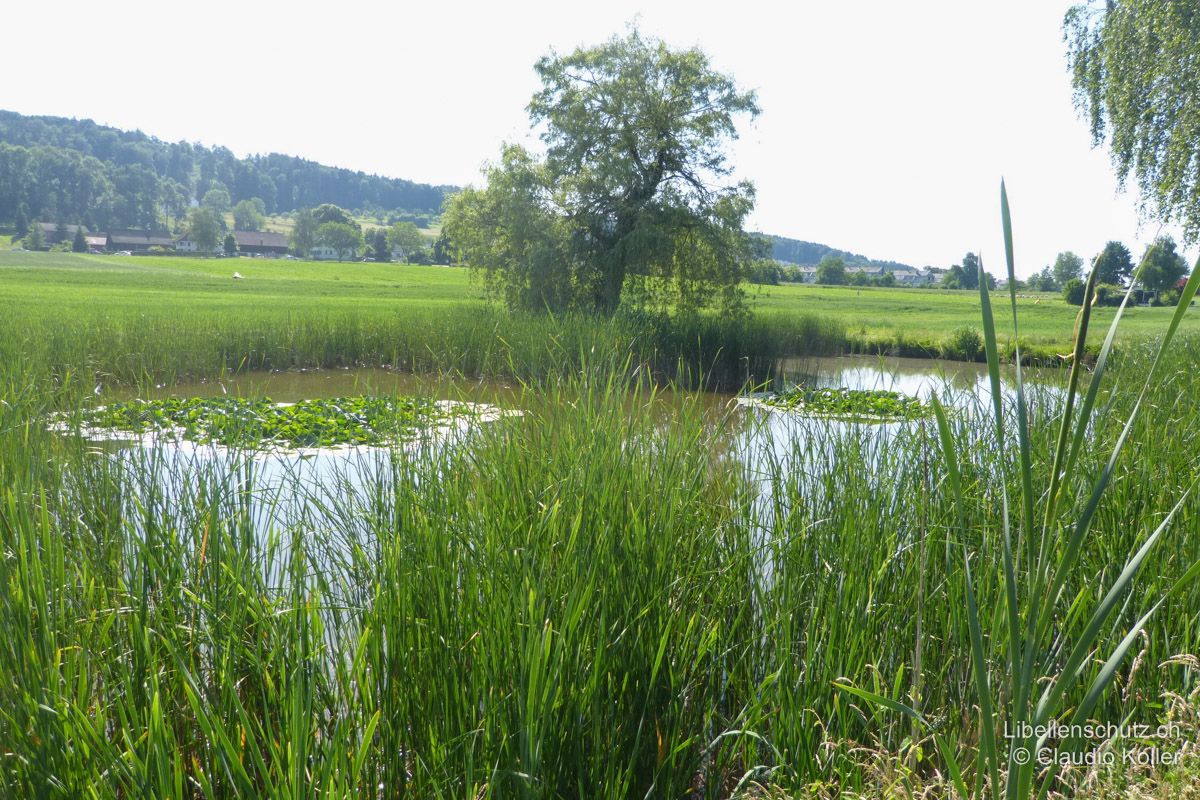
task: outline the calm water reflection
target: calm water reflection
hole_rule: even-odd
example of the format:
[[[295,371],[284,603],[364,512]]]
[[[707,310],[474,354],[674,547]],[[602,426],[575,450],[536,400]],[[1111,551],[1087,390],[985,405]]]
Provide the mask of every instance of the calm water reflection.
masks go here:
[[[341,535],[370,531],[370,488],[390,478],[393,453],[382,447],[245,454],[205,445],[165,444],[114,448],[113,455],[128,467],[131,480],[155,483],[134,487],[134,504],[158,491],[161,503],[182,504],[214,476],[236,471],[254,486],[249,510],[255,529],[302,528],[335,522]],[[850,447],[869,464],[879,464],[879,486],[886,487],[896,437],[928,423],[865,423],[813,418],[748,408],[736,413],[728,452],[743,463],[749,477],[765,491],[779,470],[818,486],[822,473],[838,461],[838,448]],[[161,387],[140,394],[144,397],[234,395],[268,397],[281,402],[359,394],[402,394],[488,403],[512,409],[529,400],[516,382],[435,379],[375,369],[252,374],[204,383]],[[852,356],[784,361],[780,366],[777,389],[800,383],[812,386],[892,390],[927,399],[935,394],[948,406],[969,415],[990,412],[989,383],[985,365],[898,358]],[[703,396],[704,408],[716,418],[726,413],[734,396],[714,393]],[[656,406],[666,417],[685,396],[662,392]],[[445,447],[467,432],[407,446],[408,450]],[[1036,379],[1057,381],[1057,372],[1031,376]],[[104,399],[127,399],[130,395],[114,393]]]

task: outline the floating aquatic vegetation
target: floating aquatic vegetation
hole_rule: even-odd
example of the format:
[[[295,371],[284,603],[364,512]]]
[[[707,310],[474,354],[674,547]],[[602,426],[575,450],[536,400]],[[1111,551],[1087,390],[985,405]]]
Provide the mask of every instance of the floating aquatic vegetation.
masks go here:
[[[878,421],[922,418],[931,415],[931,407],[919,398],[888,390],[870,390],[842,388],[816,388],[799,385],[786,391],[762,397],[742,398],[742,404],[809,415],[853,419]]]
[[[268,398],[174,398],[120,402],[81,411],[78,430],[86,437],[96,439],[131,439],[179,441],[235,447],[324,448],[344,446],[382,446],[409,440],[425,432],[458,428],[475,421],[489,422],[511,413],[481,404],[410,397],[384,397],[360,396],[301,401],[296,403],[277,403]],[[71,429],[65,419],[59,418],[53,426],[60,430]]]

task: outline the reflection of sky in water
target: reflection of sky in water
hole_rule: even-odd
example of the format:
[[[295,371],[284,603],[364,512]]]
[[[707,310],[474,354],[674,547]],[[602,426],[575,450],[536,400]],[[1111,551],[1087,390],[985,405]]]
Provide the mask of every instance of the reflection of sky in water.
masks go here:
[[[941,448],[934,418],[888,422],[843,420],[808,416],[790,411],[746,408],[747,423],[733,447],[749,481],[758,488],[757,509],[763,531],[782,531],[793,501],[821,508],[830,500],[827,493],[850,491],[868,492],[880,506],[901,510],[905,491],[901,474],[911,475],[911,466]],[[962,427],[966,440],[959,458],[982,466],[986,455],[995,451],[991,387],[986,365],[896,358],[842,357],[793,362],[778,387],[802,384],[814,387],[896,391],[927,401],[935,394],[950,414],[952,426],[959,419],[989,422]],[[1023,370],[1031,418],[1055,412],[1062,395],[1058,370]],[[1015,369],[1002,369],[1001,388],[1008,418],[1015,401]],[[762,564],[764,574],[771,574],[770,562]],[[782,487],[787,498],[774,495]]]
[[[782,382],[785,386],[800,384],[821,387],[895,391],[927,400],[936,389],[941,396],[987,396],[990,390],[986,365],[970,363],[933,361],[921,359],[886,357],[847,356],[843,357],[787,360],[781,366]],[[1012,370],[1002,370],[1002,379],[1011,379]]]
[[[373,497],[390,495],[395,454],[387,449],[364,447],[246,455],[207,445],[165,444],[106,449],[126,467],[131,489],[128,512],[139,528],[153,523],[150,515],[155,504],[188,513],[206,486],[231,485],[220,476],[239,475],[240,497],[224,499],[234,507],[239,503],[255,531],[319,531],[326,536],[369,544]],[[890,473],[898,458],[919,457],[919,447],[937,447],[933,420],[873,423],[808,418],[797,414],[745,409],[732,437],[730,454],[746,465],[747,477],[759,486],[763,510],[774,501],[770,494],[773,478],[800,482],[805,496],[819,496],[825,474],[844,457],[873,467],[870,480],[875,492],[888,493],[896,491]],[[927,400],[935,392],[948,408],[966,416],[991,415],[989,383],[985,365],[897,358],[838,357],[784,363],[782,385],[804,383],[811,386],[893,390]],[[284,386],[273,386],[269,376],[256,387],[264,394],[286,394],[292,399],[304,396],[305,386],[290,372]],[[470,434],[459,433],[405,446],[417,458],[421,449],[454,446]],[[311,397],[329,393],[328,378],[317,372]],[[1054,397],[1054,387],[1031,393],[1037,397]],[[1005,370],[1006,394],[1011,394],[1011,370]],[[714,405],[725,406],[728,396],[713,396]],[[345,393],[347,387],[340,381],[334,392]],[[984,436],[989,426],[972,426]]]

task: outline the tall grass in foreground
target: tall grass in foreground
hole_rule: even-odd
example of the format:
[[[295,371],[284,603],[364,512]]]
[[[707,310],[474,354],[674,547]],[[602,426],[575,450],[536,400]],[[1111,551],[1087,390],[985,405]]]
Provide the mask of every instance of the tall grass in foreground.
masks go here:
[[[1101,581],[1106,588],[1098,604],[1083,606],[1077,583],[1093,576],[1080,568],[1081,553],[1099,531],[1093,529],[1099,507],[1116,474],[1116,468],[1182,318],[1200,286],[1200,262],[1190,276],[1127,417],[1099,472],[1087,480],[1078,467],[1082,451],[1093,443],[1088,440],[1117,327],[1136,280],[1131,285],[1103,343],[1085,394],[1079,394],[1091,305],[1085,302],[1079,313],[1073,357],[1046,487],[1035,489],[1033,443],[1019,352],[1016,358],[1015,388],[1018,491],[1013,493],[1002,479],[1001,503],[990,535],[998,537],[1004,594],[993,603],[981,604],[972,570],[973,531],[967,520],[958,453],[946,412],[935,397],[934,404],[948,484],[958,510],[957,536],[963,559],[966,618],[969,625],[974,698],[979,710],[979,741],[972,790],[967,787],[952,739],[933,733],[955,788],[962,796],[1047,797],[1073,755],[1090,744],[1079,732],[1091,721],[1128,655],[1157,611],[1173,597],[1185,593],[1200,574],[1200,559],[1169,576],[1152,573],[1150,599],[1140,601],[1134,590],[1150,554],[1169,532],[1196,485],[1195,460],[1187,465],[1187,486],[1148,536],[1118,556],[1123,565],[1113,579]],[[980,297],[994,412],[995,446],[1009,446],[994,320],[984,272],[980,265]],[[1011,222],[1006,190],[1002,183],[1001,202],[1014,332],[1018,329]],[[850,685],[839,684],[844,690],[905,714],[926,725],[920,710]],[[1106,644],[1103,634],[1115,624],[1123,632],[1118,642]],[[1054,723],[1063,725],[1067,736],[1049,748]],[[1097,279],[1094,268],[1086,284],[1086,297],[1092,297]],[[1123,625],[1119,619],[1133,613],[1133,624]],[[1007,746],[999,740],[1000,731],[1006,732]]]
[[[564,375],[521,397],[527,416],[483,430],[462,446],[393,453],[376,466],[310,486],[268,488],[259,461],[172,460],[156,450],[113,455],[43,431],[40,413],[57,399],[24,375],[10,375],[0,418],[0,797],[729,797],[761,784],[791,795],[899,794],[946,767],[907,719],[849,701],[835,681],[920,709],[963,764],[965,781],[989,765],[968,755],[980,749],[967,599],[985,610],[985,631],[1004,618],[1006,554],[994,516],[1021,487],[1019,447],[996,447],[980,417],[964,413],[945,420],[958,465],[959,492],[951,492],[935,425],[761,427],[753,418],[704,415],[698,398],[677,398],[667,411],[618,364]],[[1178,382],[1150,390],[1155,412],[1138,416],[1127,439],[1153,449],[1156,458],[1119,463],[1095,513],[1092,546],[1079,549],[1076,569],[1096,581],[1071,584],[1071,602],[1056,605],[1053,624],[1063,631],[1104,605],[1104,590],[1190,472],[1200,418],[1165,413],[1175,392],[1200,393],[1195,342],[1166,363]],[[1200,646],[1197,591],[1189,588],[1167,599],[1139,647],[1145,664],[1094,705],[1101,718],[1155,721],[1157,697],[1196,686],[1186,666],[1156,666]],[[1191,538],[1146,553],[1144,596],[1158,595],[1194,556],[1197,509],[1187,505],[1175,520]],[[1048,391],[1034,393],[1028,430],[1031,453],[1052,453],[1062,401]],[[1122,432],[1100,417],[1074,468],[1083,479],[1106,469],[1096,452]],[[1132,600],[1098,636],[1097,647],[1119,645],[1140,604]],[[899,755],[912,771],[894,782],[862,754]],[[1003,669],[1007,642],[1001,632],[985,639],[993,677]],[[296,499],[305,513],[263,525],[261,511]],[[1136,399],[1099,389],[1098,402],[1120,411]],[[1048,481],[1048,458],[1032,458],[1032,483]],[[1072,706],[1085,701],[1087,687],[1066,686]],[[1133,355],[1116,374],[1139,379]],[[1015,407],[1004,406],[1005,428],[1017,424]]]

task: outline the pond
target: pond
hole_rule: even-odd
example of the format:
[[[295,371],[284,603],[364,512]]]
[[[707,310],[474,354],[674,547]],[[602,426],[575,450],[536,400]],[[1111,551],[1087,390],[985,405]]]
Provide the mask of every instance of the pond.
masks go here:
[[[470,434],[470,425],[434,436],[419,437],[394,446],[279,448],[245,452],[190,442],[108,443],[99,447],[126,467],[133,491],[129,501],[147,507],[147,497],[176,508],[193,502],[200,486],[215,484],[219,475],[238,474],[243,485],[254,486],[243,500],[255,530],[301,529],[334,522],[344,536],[354,529],[369,530],[369,496],[389,479],[397,450],[413,453],[452,445]],[[929,441],[932,430],[929,419],[880,422],[810,417],[785,411],[743,407],[733,412],[728,453],[743,463],[748,478],[760,485],[765,503],[772,480],[781,470],[819,490],[821,476],[837,464],[841,450],[850,446],[868,464],[876,465],[878,491],[888,491],[888,466],[897,456],[896,441]],[[212,382],[158,387],[142,396],[148,400],[191,397],[268,398],[280,403],[358,396],[411,396],[516,410],[531,397],[515,382],[432,378],[375,369],[246,374]],[[935,393],[946,406],[962,414],[990,414],[990,388],[985,365],[898,358],[847,356],[781,362],[774,387],[780,391],[796,385],[899,392],[926,401]],[[731,394],[711,393],[700,396],[704,412],[714,420],[724,417],[738,399]],[[666,417],[688,396],[665,391],[658,394],[654,407]],[[110,392],[99,399],[104,403],[132,400],[130,392]],[[921,430],[918,438],[909,435],[915,427]]]

